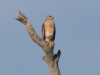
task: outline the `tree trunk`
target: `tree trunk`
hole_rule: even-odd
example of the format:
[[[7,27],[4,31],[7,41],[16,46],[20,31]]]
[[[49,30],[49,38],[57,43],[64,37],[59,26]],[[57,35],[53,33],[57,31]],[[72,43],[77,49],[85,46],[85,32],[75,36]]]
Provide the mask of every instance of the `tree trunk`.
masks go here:
[[[28,19],[24,14],[19,11],[19,14],[18,18],[15,19],[17,20],[24,24],[32,40],[42,48],[45,53],[45,56],[42,57],[43,60],[45,60],[49,67],[51,74],[52,75],[60,75],[60,71],[59,68],[58,63],[61,53],[61,52],[62,51],[58,50],[57,54],[53,54],[54,46],[55,45],[51,46],[48,44],[48,43],[38,36],[38,34],[37,34],[32,26],[28,20]]]

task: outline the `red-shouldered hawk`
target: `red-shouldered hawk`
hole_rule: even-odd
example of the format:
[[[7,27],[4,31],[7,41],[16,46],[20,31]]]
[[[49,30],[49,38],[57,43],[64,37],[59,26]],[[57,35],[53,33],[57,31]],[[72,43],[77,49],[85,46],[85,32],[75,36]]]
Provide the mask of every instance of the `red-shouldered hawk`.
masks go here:
[[[54,45],[55,36],[56,32],[55,24],[53,20],[54,18],[54,16],[52,15],[48,15],[47,14],[46,19],[42,26],[42,38],[47,42],[51,45],[49,46]]]

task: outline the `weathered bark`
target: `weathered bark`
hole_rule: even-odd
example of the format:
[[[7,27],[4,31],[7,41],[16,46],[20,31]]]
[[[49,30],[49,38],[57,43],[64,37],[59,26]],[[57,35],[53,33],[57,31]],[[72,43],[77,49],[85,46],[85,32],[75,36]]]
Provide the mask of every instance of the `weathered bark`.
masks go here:
[[[28,32],[33,41],[41,47],[45,53],[45,56],[42,57],[43,60],[45,60],[49,67],[51,74],[52,75],[60,75],[60,71],[59,68],[58,63],[61,53],[61,52],[62,51],[58,50],[57,54],[53,54],[54,45],[52,46],[51,46],[45,41],[40,37],[38,35],[35,31],[34,29],[28,20],[28,19],[24,14],[19,11],[19,15],[18,18],[15,19],[17,20],[24,24],[27,29]]]

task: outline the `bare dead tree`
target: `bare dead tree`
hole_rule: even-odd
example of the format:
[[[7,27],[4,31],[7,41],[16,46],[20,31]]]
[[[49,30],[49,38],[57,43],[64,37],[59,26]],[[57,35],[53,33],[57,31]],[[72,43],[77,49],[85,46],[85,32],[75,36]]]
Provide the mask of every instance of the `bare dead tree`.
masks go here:
[[[53,46],[51,46],[45,41],[40,37],[38,35],[35,31],[34,29],[28,20],[28,19],[24,14],[19,11],[19,15],[18,18],[15,19],[17,20],[24,24],[32,40],[42,48],[45,53],[45,56],[42,57],[43,60],[45,60],[49,67],[51,74],[52,75],[60,75],[60,71],[59,68],[58,63],[61,53],[61,52],[62,51],[58,50],[57,54],[54,54],[53,52],[54,48],[54,44]]]

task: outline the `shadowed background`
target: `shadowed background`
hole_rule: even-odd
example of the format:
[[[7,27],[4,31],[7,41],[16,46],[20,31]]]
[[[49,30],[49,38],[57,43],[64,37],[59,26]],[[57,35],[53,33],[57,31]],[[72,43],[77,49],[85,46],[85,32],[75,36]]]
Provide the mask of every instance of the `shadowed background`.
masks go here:
[[[42,24],[45,20],[46,15],[50,14],[54,15],[54,19],[56,26],[56,31],[57,31],[56,35],[55,46],[55,50],[54,52],[56,53],[58,49],[61,49],[62,55],[61,53],[61,57],[59,61],[59,66],[61,74],[62,75],[100,75],[100,0],[53,0],[18,0],[1,0],[0,3],[0,75],[50,75],[49,69],[45,61],[43,61],[41,57],[45,54],[44,53],[40,47],[32,41],[26,30],[25,26],[19,22],[14,19],[19,15],[18,12],[19,10],[26,15],[40,37],[42,35],[41,30]]]

